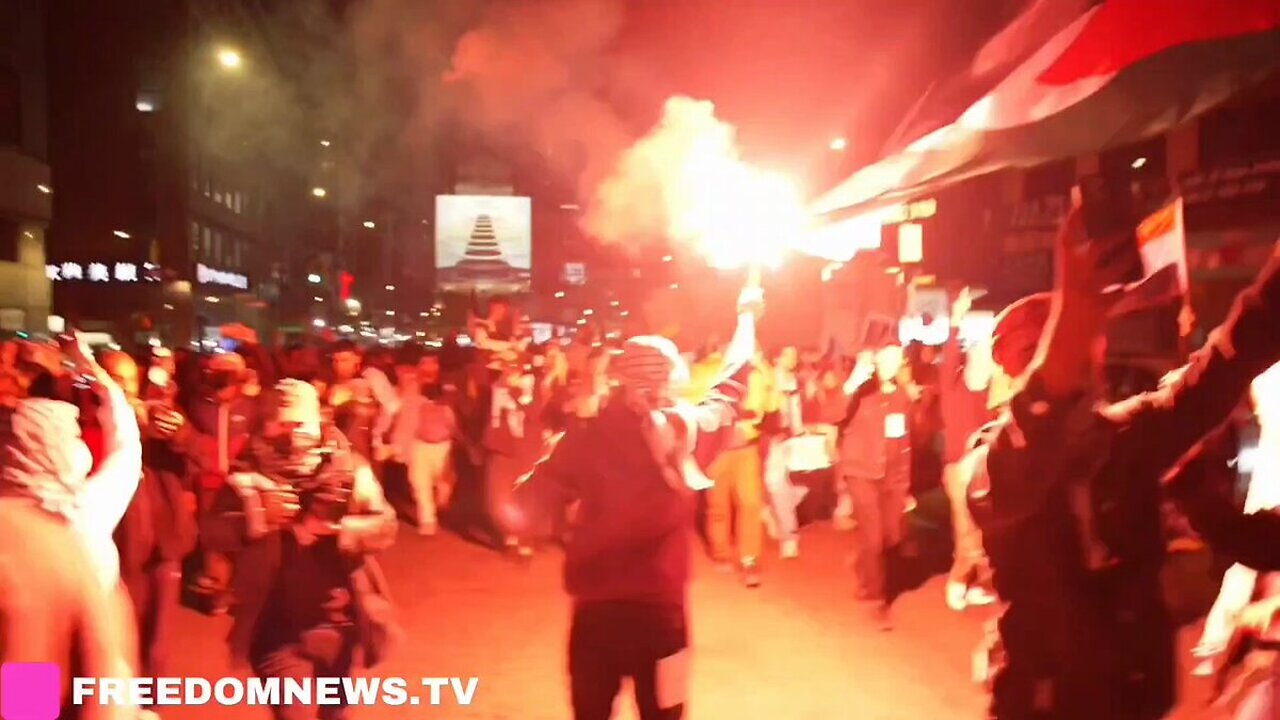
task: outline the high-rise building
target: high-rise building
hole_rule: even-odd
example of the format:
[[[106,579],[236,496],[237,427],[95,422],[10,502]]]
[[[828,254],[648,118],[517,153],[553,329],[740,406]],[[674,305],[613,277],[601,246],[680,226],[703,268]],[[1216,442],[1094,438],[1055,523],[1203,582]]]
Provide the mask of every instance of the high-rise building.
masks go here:
[[[0,331],[44,331],[51,301],[50,284],[45,275],[45,232],[50,221],[52,186],[47,156],[47,91],[45,57],[45,2],[41,0],[6,0],[0,3]]]
[[[54,310],[79,328],[109,332],[123,346],[158,340],[171,344],[216,339],[216,327],[235,321],[268,332],[282,320],[277,313],[281,268],[288,244],[298,238],[296,220],[311,197],[304,174],[285,160],[283,149],[310,128],[269,122],[279,100],[263,90],[284,75],[258,3],[247,0],[142,0],[126,3],[67,0],[51,4],[49,26],[50,129],[50,162],[53,178],[53,215],[48,246],[47,275],[54,281]]]

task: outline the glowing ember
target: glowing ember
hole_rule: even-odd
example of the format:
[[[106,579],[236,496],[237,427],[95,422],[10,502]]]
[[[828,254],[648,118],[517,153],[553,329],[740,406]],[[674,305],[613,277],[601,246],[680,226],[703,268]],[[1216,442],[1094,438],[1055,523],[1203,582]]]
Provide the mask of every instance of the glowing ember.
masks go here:
[[[665,237],[693,248],[715,267],[730,268],[752,265],[776,266],[807,228],[808,218],[800,192],[785,176],[757,168],[740,159],[733,127],[715,118],[713,103],[677,96],[667,101],[661,123],[624,153],[613,174],[601,184],[585,221],[588,231],[605,241],[629,243],[649,241]]]

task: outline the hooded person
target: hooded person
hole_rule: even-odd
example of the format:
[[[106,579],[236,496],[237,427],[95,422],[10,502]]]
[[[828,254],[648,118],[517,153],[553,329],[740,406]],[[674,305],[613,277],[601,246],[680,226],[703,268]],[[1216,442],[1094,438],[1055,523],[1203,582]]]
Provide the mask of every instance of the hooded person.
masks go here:
[[[566,545],[565,584],[574,604],[568,656],[575,719],[604,720],[610,716],[622,677],[633,677],[641,720],[672,719],[684,716],[688,646],[686,607],[696,503],[693,491],[709,487],[704,470],[732,439],[755,349],[755,309],[763,298],[757,289],[748,288],[740,298],[737,333],[726,355],[721,379],[706,399],[696,406],[677,400],[689,371],[674,344],[662,337],[635,337],[628,340],[610,365],[617,386],[598,415],[570,428],[517,488],[509,522],[517,529],[534,525],[542,518],[562,512],[567,503],[581,501]]]
[[[1187,370],[1160,388],[1113,402],[1103,401],[1107,320],[1115,313],[1102,263],[1116,238],[1091,238],[1079,205],[1068,214],[1057,242],[1058,283],[1049,301],[1024,302],[1022,313],[1034,321],[1019,324],[1012,307],[997,326],[993,356],[1005,374],[1015,378],[1007,408],[967,460],[973,466],[965,491],[993,570],[994,587],[1003,603],[993,667],[988,668],[993,718],[1044,718],[1153,719],[1166,716],[1176,699],[1175,627],[1160,581],[1166,550],[1160,500],[1163,491],[1172,491],[1205,538],[1241,561],[1254,564],[1246,548],[1275,548],[1275,537],[1235,537],[1239,545],[1216,531],[1214,505],[1187,485],[1169,480],[1210,434],[1231,416],[1253,379],[1280,359],[1280,255],[1273,256],[1252,285],[1239,294],[1228,318],[1189,361]],[[1275,523],[1265,514],[1240,516],[1231,510],[1237,523]]]
[[[71,676],[130,678],[136,669],[136,634],[127,596],[120,581],[119,557],[111,536],[135,493],[142,467],[138,425],[133,410],[120,389],[81,347],[72,353],[83,369],[81,382],[92,387],[98,401],[105,451],[95,470],[90,452],[80,435],[78,408],[70,404],[50,399],[26,399],[0,419],[0,464],[0,561],[0,661],[7,663],[55,663],[63,668],[63,718],[134,718],[138,709],[115,706],[73,706],[68,702]]]
[[[259,678],[303,679],[348,676],[359,661],[369,668],[382,660],[395,633],[385,581],[372,555],[394,542],[397,521],[366,461],[350,449],[340,431],[330,422],[324,421],[318,395],[313,385],[297,380],[283,380],[265,398],[268,416],[243,465],[237,467],[217,505],[219,521],[205,529],[209,543],[223,550],[238,550],[234,592],[238,601],[229,641],[234,661],[251,664]],[[275,717],[290,720],[315,720],[317,707],[292,704],[272,708]],[[324,707],[318,717],[334,719],[344,717],[345,705]]]
[[[7,423],[0,423],[0,494],[23,496],[35,501],[46,511],[62,517],[79,531],[95,561],[96,577],[104,587],[113,588],[120,580],[119,557],[112,536],[136,492],[142,468],[140,432],[134,409],[120,388],[97,363],[86,357],[84,383],[91,387],[98,403],[98,423],[102,436],[102,456],[95,466],[94,456],[82,438],[79,408],[66,402],[40,398],[25,399],[9,415]]]

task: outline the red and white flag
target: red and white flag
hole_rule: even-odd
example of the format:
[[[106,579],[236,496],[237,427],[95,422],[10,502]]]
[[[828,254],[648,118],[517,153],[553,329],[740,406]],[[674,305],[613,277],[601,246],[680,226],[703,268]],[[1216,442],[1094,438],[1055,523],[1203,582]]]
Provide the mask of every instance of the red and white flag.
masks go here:
[[[1145,277],[1150,277],[1168,267],[1175,268],[1179,291],[1185,294],[1189,286],[1188,278],[1185,227],[1183,216],[1183,201],[1179,197],[1144,220],[1137,229],[1137,241]]]
[[[1109,0],[1076,16],[1079,8],[1066,1],[1035,3],[1029,16],[1016,24],[996,55],[1008,61],[970,69],[956,87],[957,102],[937,100],[938,110],[908,123],[895,144],[905,147],[860,170],[813,202],[812,211],[836,219],[933,193],[941,187],[1008,167],[1031,167],[1054,159],[1089,154],[1154,136],[1217,106],[1280,71],[1280,0]],[[992,88],[945,125],[938,125],[969,98],[988,87]],[[907,143],[903,140],[927,128],[935,128]]]
[[[1189,301],[1185,226],[1183,216],[1183,201],[1179,197],[1154,213],[1140,223],[1135,234],[1138,258],[1134,258],[1134,270],[1139,259],[1142,267],[1142,279],[1136,282],[1113,286],[1105,292],[1119,293],[1119,298],[1110,309],[1110,316],[1115,317],[1166,306],[1180,300],[1186,307]]]

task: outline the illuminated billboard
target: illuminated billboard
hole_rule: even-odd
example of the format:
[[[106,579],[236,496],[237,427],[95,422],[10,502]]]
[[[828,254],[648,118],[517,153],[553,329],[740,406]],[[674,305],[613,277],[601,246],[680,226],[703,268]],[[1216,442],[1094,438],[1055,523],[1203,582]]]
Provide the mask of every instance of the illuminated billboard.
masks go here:
[[[528,292],[531,281],[531,199],[527,197],[501,196],[468,196],[452,195],[436,197],[436,263],[438,288],[445,291],[465,291],[477,290],[496,293]]]

